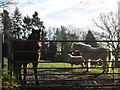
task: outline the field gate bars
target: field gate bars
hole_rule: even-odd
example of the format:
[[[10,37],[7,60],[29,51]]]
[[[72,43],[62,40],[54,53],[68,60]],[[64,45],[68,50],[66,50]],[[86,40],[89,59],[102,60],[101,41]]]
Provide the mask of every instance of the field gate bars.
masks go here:
[[[41,40],[42,44],[43,43],[45,49],[41,49],[41,58],[38,65],[37,69],[37,73],[39,85],[35,84],[35,80],[36,81],[34,77],[33,67],[31,63],[29,63],[28,68],[27,67],[28,71],[26,81],[28,83],[24,84],[23,85],[24,80],[16,80],[14,81],[21,85],[17,88],[22,89],[31,90],[35,89],[35,90],[39,89],[52,90],[57,90],[61,89],[66,90],[82,90],[80,89],[91,90],[96,89],[100,90],[105,89],[114,90],[118,90],[120,87],[120,58],[118,54],[117,56],[118,61],[113,58],[112,64],[113,63],[112,67],[108,67],[106,68],[111,68],[110,72],[106,73],[102,73],[104,67],[103,66],[103,62],[101,61],[90,61],[91,65],[89,68],[91,69],[90,71],[86,72],[87,66],[82,67],[82,65],[73,65],[73,68],[71,65],[67,59],[68,59],[68,54],[71,53],[71,49],[67,50],[64,50],[68,48],[65,48],[62,50],[59,49],[60,46],[59,46],[61,42],[64,45],[70,45],[74,42],[79,42],[83,43],[86,41],[80,40],[69,40],[65,41],[45,40]],[[14,78],[13,71],[15,68],[13,66],[14,59],[13,61],[14,52],[20,52],[18,51],[14,51],[13,48],[13,42],[14,40],[11,40],[9,50],[10,53],[8,63],[8,68],[10,71],[9,75],[10,74]],[[51,43],[55,43],[51,45],[56,45],[57,47],[57,51],[50,51],[49,49],[45,48],[47,45],[49,48],[50,44]],[[112,42],[116,42],[120,43],[120,41],[95,41],[99,43]],[[22,79],[24,75],[23,70],[26,69],[22,67],[21,73],[22,77]],[[118,49],[117,52],[112,51],[112,53],[115,53],[120,54],[120,49]],[[16,40],[18,42],[20,42],[20,40]],[[23,41],[26,42],[30,42],[28,41]],[[90,42],[94,42],[92,41],[87,41]],[[54,57],[51,56],[54,54]],[[72,47],[67,47],[70,48]],[[84,62],[87,63],[89,62]],[[25,61],[24,63],[26,63]],[[17,69],[19,69],[18,67]],[[62,48],[62,45],[61,46]],[[55,50],[55,47],[54,48]]]

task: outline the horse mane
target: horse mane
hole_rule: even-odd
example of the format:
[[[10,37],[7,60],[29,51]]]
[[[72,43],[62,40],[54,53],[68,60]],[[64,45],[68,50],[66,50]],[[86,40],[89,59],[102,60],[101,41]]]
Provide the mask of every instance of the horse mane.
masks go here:
[[[91,45],[79,42],[75,42],[71,45],[73,46],[75,44],[84,46],[91,47],[93,47]]]

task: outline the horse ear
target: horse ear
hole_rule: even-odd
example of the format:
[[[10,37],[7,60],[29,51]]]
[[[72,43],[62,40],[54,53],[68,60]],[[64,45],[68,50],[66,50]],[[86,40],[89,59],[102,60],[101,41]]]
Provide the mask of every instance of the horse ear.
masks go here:
[[[34,32],[34,28],[33,27],[32,32]]]
[[[39,34],[41,31],[41,29],[39,29]]]

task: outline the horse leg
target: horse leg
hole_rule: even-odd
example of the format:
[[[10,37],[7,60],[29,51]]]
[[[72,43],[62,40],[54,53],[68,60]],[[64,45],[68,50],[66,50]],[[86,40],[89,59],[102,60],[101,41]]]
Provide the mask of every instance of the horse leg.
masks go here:
[[[27,64],[23,64],[24,74],[24,84],[28,83],[27,82],[26,80],[27,68]]]
[[[112,67],[112,71],[113,69],[113,62],[112,61],[108,61],[107,64],[107,74],[109,72]]]
[[[107,74],[110,70],[111,64],[111,62],[107,62],[106,64],[107,68],[106,72]]]
[[[104,64],[104,69],[103,73],[108,73],[110,69],[111,65],[112,67],[112,63],[111,60],[112,62],[111,54],[107,55],[106,54],[106,58],[103,58],[104,62],[103,60]],[[107,57],[107,56],[108,56],[109,57]]]
[[[17,71],[16,69],[17,75],[17,82],[21,83],[22,82],[21,69],[22,64],[18,64]],[[19,80],[20,80],[20,81],[19,82]]]
[[[108,65],[107,64],[108,62],[104,60],[103,61],[103,65],[104,63],[103,68],[104,69],[102,73],[108,73],[109,69],[108,71]]]
[[[21,71],[21,65],[22,67],[21,63],[18,68],[18,72],[19,80],[22,80]]]
[[[13,66],[14,68],[15,66],[14,73],[14,74],[16,78],[17,82],[19,81],[17,80],[22,80],[21,74],[21,70],[20,67],[21,69],[21,64],[14,63]]]
[[[37,76],[37,69],[38,63],[33,63],[33,67],[35,76],[35,81],[36,85],[40,85],[39,84]]]
[[[90,71],[90,67],[89,69],[90,65],[90,59],[88,59],[86,63],[87,68],[86,72]]]
[[[71,68],[73,68],[73,64],[71,64]]]
[[[82,63],[81,65],[83,69],[84,65],[84,64]]]

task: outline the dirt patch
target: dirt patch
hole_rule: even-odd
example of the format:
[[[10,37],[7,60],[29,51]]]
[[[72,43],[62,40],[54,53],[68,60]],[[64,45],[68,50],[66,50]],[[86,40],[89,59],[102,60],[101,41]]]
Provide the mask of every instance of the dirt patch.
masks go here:
[[[112,89],[117,90],[119,90],[120,86],[117,85],[120,85],[120,81],[119,79],[115,79],[113,76],[109,75],[104,76],[104,77],[103,79],[103,75],[102,73],[96,74],[92,74],[88,72],[87,73],[85,72],[79,73],[78,71],[77,73],[69,71],[65,71],[61,73],[59,74],[61,75],[57,74],[50,74],[50,75],[46,73],[44,75],[40,75],[38,76],[39,80],[39,85],[37,85],[35,90],[42,88],[47,88],[44,90],[58,90],[62,88],[64,88],[61,90],[78,90],[82,89],[82,90],[86,89],[91,90],[96,89],[101,90],[105,89],[114,90]],[[35,85],[35,81],[34,76],[29,76],[28,75],[27,80],[29,80],[26,85],[31,87]],[[31,73],[33,72],[28,72]]]

